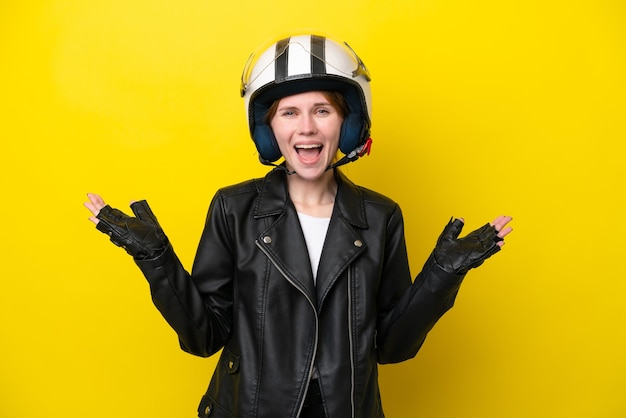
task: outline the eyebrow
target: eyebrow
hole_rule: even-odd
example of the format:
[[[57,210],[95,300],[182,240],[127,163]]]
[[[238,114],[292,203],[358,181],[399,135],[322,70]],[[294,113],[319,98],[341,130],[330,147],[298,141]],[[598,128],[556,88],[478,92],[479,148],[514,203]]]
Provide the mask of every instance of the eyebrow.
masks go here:
[[[297,106],[292,106],[288,105],[286,106],[282,106],[278,107],[277,111],[284,110],[294,110],[301,109]],[[332,108],[332,104],[329,102],[316,102],[315,104],[314,102],[312,107],[325,106],[331,106]]]

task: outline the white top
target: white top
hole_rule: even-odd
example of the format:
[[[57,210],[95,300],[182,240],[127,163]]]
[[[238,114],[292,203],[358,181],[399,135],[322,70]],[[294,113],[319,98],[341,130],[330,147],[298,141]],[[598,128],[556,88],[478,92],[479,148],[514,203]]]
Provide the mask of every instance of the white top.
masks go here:
[[[330,221],[330,218],[315,217],[298,212],[298,215],[307,247],[313,275],[314,283],[316,283],[316,279],[318,267],[323,247],[324,242]]]

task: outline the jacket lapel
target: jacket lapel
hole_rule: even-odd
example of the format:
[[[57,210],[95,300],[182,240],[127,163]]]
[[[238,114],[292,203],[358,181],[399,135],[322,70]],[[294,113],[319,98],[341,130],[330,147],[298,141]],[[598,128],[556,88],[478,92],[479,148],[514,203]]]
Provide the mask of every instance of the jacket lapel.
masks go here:
[[[316,290],[319,308],[323,305],[324,299],[339,277],[354,259],[366,249],[366,245],[359,231],[368,227],[364,207],[363,199],[358,188],[340,172],[336,169],[336,177],[338,188],[334,210],[324,244],[317,275],[317,285]]]
[[[269,227],[257,238],[257,245],[265,252],[276,267],[291,284],[296,287],[310,299],[312,303],[316,305],[316,295],[307,248],[297,214],[294,206],[288,199],[287,186],[284,172],[275,169],[265,177],[255,210],[255,218],[273,218],[269,223]]]

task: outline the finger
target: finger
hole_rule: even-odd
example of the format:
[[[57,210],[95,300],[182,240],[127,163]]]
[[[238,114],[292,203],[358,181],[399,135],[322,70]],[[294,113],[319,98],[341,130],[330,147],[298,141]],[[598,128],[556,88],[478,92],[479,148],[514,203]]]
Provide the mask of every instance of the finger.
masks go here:
[[[501,231],[512,219],[512,217],[508,216],[499,216],[491,223],[492,227],[493,225],[497,231]]]
[[[499,232],[497,235],[498,237],[503,238],[505,237],[513,231],[513,228],[511,227],[506,227],[499,231]]]
[[[83,205],[95,216],[96,216],[99,214],[100,210],[100,208],[96,207],[93,203],[89,202],[85,202]]]
[[[137,218],[145,221],[149,221],[154,224],[159,225],[155,215],[153,213],[146,200],[142,200],[134,202],[131,206],[131,209]]]
[[[99,208],[103,208],[106,204],[104,200],[100,195],[92,193],[88,193],[87,195],[91,203],[92,203]]]
[[[98,194],[88,193],[87,196],[90,202],[86,202],[85,205],[88,209],[89,208],[95,216],[106,204],[102,197]]]
[[[495,220],[491,222],[491,225],[497,229],[498,230],[500,230],[504,221],[504,216],[500,216],[495,219]]]
[[[100,222],[100,220],[94,216],[95,217],[89,217],[88,219],[96,225]]]
[[[439,237],[437,242],[440,243],[444,241],[452,241],[456,239],[459,235],[463,227],[463,223],[460,219],[451,218],[444,228],[442,232]]]
[[[452,222],[452,226],[450,229],[451,234],[450,237],[456,239],[461,235],[461,231],[463,230],[463,226],[465,225],[465,221],[461,218],[455,218]]]

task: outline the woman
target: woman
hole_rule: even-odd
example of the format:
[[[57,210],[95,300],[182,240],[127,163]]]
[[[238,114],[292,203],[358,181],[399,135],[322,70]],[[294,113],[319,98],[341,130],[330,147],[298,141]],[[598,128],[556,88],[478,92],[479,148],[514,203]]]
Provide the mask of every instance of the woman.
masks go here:
[[[283,38],[248,63],[242,81],[251,134],[263,163],[272,165],[283,156],[285,160],[263,177],[220,189],[212,201],[191,274],[186,272],[145,200],[131,204],[135,218],[109,207],[99,195],[90,194],[87,206],[97,227],[130,253],[148,280],[155,305],[178,334],[182,349],[199,356],[209,356],[224,348],[198,412],[200,417],[384,417],[377,379],[377,363],[399,362],[414,357],[434,323],[452,306],[464,275],[500,249],[504,237],[511,232],[510,217],[502,217],[459,240],[463,222],[458,218],[447,225],[419,275],[412,281],[409,271],[401,210],[395,202],[373,191],[355,185],[336,168],[368,152],[371,105],[368,73],[362,62],[350,48],[322,36],[308,35]],[[338,149],[345,155],[336,161]]]

